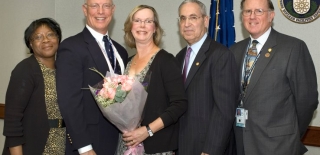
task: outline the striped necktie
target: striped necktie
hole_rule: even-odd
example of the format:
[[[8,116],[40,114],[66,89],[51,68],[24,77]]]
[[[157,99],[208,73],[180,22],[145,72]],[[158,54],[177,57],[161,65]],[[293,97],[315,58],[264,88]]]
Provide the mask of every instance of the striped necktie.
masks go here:
[[[183,76],[184,82],[186,81],[187,77],[188,66],[191,52],[192,50],[190,46],[187,50],[185,57],[184,66],[183,72]]]

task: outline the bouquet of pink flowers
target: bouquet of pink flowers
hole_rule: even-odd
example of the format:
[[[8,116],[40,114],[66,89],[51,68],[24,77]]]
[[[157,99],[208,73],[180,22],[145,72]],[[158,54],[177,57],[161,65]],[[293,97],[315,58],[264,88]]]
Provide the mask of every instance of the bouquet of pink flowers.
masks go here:
[[[147,93],[144,86],[136,79],[133,78],[126,75],[112,75],[108,72],[106,78],[99,72],[95,69],[90,69],[100,74],[104,79],[100,82],[93,86],[89,86],[90,90],[94,97],[98,105],[104,116],[120,130],[124,133],[136,129],[140,124],[146,100],[147,96]],[[134,148],[130,148],[126,151],[128,154],[137,155],[143,154],[144,150],[143,146],[144,145],[140,144]]]

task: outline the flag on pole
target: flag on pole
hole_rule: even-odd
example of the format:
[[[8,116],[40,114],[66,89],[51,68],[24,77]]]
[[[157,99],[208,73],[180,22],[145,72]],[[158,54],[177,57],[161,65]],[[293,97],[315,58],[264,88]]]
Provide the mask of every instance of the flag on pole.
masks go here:
[[[234,21],[233,4],[233,0],[211,0],[210,15],[211,17],[209,23],[209,34],[211,38],[220,43],[228,47],[229,47],[235,43],[235,34]]]

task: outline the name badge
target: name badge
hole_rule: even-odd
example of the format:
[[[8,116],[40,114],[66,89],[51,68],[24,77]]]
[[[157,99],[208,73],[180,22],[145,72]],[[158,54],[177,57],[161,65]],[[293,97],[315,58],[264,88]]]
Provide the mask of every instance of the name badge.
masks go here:
[[[237,107],[235,116],[236,118],[236,126],[241,127],[245,127],[246,121],[248,118],[248,110],[246,110],[243,108],[238,108]]]

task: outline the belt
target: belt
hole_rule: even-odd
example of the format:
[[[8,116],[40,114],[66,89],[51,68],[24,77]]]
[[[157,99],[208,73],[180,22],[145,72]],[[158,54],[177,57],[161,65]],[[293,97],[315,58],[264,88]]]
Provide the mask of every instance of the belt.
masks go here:
[[[50,129],[51,128],[61,128],[66,127],[63,119],[48,119]]]

